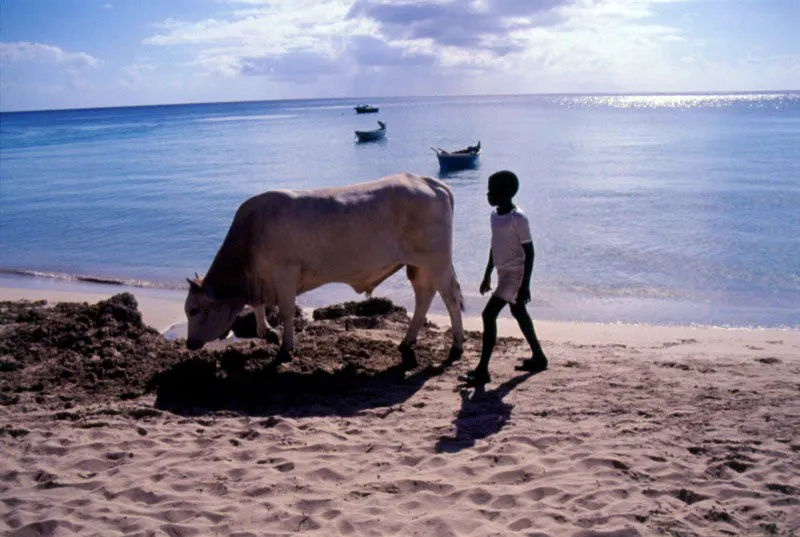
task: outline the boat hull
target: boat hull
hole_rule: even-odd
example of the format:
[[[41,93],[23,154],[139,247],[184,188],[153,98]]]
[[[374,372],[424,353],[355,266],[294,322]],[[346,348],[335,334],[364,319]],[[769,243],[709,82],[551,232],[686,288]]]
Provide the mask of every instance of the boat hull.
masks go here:
[[[385,130],[377,130],[373,131],[354,131],[359,143],[360,142],[368,142],[381,140],[385,138]]]
[[[437,153],[440,169],[443,172],[475,168],[479,162],[480,153],[472,154],[447,154]]]
[[[357,114],[377,113],[379,110],[379,108],[370,106],[359,106],[354,108]]]

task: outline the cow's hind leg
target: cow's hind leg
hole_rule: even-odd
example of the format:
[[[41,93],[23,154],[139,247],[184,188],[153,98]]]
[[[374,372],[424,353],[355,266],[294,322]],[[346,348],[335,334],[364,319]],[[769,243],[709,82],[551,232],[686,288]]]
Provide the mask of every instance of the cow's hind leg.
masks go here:
[[[446,270],[442,271],[436,279],[436,285],[439,292],[448,311],[451,322],[451,328],[453,339],[452,346],[450,350],[449,359],[456,360],[460,358],[463,353],[464,337],[463,323],[462,321],[463,299],[462,293],[453,268],[449,266]]]
[[[266,337],[267,329],[268,331],[267,325],[265,308],[263,304],[259,304],[251,307],[255,313],[256,323],[256,331],[259,338],[263,338]]]
[[[277,343],[279,340],[279,336],[278,332],[272,329],[267,322],[267,318],[269,310],[263,304],[252,307],[255,313],[257,337],[265,339],[269,342]]]
[[[293,278],[294,274],[289,273],[279,280],[276,278],[279,290],[277,298],[278,311],[281,322],[283,326],[282,335],[282,343],[277,357],[279,361],[289,361],[295,346],[294,335],[294,317],[296,308],[295,303],[296,295]]]
[[[277,359],[279,363],[291,361],[291,353],[294,349],[295,345],[294,338],[294,323],[295,305],[294,296],[289,300],[283,300],[279,301],[279,315],[283,328],[282,344],[277,355]]]
[[[401,351],[404,355],[404,362],[409,362],[414,359],[409,351],[417,339],[420,330],[425,320],[428,311],[436,292],[436,287],[433,279],[428,271],[422,268],[414,266],[407,266],[407,275],[412,285],[415,296],[415,306],[414,313],[405,337],[400,346]]]

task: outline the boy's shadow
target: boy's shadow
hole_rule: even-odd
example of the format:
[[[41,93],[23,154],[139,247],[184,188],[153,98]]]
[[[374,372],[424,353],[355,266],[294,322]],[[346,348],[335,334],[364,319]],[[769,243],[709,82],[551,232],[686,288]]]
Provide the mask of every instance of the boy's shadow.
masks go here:
[[[454,453],[472,447],[477,439],[485,438],[500,431],[506,424],[510,417],[513,405],[504,402],[503,398],[520,384],[539,372],[526,372],[510,379],[491,391],[485,391],[485,387],[481,385],[477,386],[471,396],[467,389],[462,389],[460,393],[462,400],[462,407],[454,421],[456,429],[455,436],[441,436],[436,445],[436,451]]]

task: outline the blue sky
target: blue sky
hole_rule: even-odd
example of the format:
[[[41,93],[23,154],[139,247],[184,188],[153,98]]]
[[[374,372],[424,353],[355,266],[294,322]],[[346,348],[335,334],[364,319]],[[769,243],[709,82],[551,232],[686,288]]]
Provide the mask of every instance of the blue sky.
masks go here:
[[[770,90],[800,89],[800,0],[106,0],[0,0],[0,111],[219,101],[338,97],[359,98],[386,96],[537,93],[615,93]]]

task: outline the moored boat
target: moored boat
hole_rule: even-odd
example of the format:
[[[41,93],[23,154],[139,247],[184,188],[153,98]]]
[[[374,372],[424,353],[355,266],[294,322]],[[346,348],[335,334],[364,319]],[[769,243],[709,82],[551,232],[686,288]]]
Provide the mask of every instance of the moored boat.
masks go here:
[[[354,107],[355,111],[359,114],[368,113],[377,113],[380,109],[371,105],[366,104],[362,104]]]
[[[431,148],[437,155],[440,167],[440,171],[445,172],[463,169],[467,169],[476,167],[478,163],[481,151],[481,145],[480,141],[474,146],[469,146],[466,148],[454,151],[449,151],[439,148]]]
[[[385,138],[386,132],[386,125],[383,121],[378,121],[379,127],[378,129],[365,131],[356,130],[355,134],[359,142],[367,142],[380,140]]]

